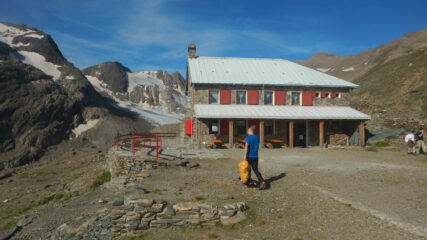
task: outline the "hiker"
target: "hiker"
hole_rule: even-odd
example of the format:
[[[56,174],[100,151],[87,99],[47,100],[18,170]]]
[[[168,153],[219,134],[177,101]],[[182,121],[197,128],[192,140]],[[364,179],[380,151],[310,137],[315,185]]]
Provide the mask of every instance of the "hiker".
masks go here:
[[[249,179],[247,183],[246,182],[247,186],[250,186],[251,182],[250,174],[252,169],[255,173],[260,183],[260,185],[259,189],[262,190],[266,188],[267,187],[267,183],[266,183],[258,169],[258,156],[259,140],[258,136],[254,135],[252,126],[247,131],[248,136],[245,139],[245,147],[244,160],[248,161],[250,167],[249,170]]]
[[[408,154],[415,154],[415,130],[412,130],[411,133],[407,134],[405,137],[405,141],[408,145]]]
[[[415,134],[416,146],[416,152],[420,154],[422,153],[426,155],[427,155],[426,147],[424,143],[424,131],[423,127],[420,127],[419,131]]]

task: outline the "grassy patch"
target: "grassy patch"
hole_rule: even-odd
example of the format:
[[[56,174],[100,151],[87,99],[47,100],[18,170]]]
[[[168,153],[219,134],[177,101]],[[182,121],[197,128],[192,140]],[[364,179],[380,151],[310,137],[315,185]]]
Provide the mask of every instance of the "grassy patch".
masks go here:
[[[375,143],[375,146],[378,147],[385,147],[389,146],[389,143],[385,141],[379,141]]]
[[[45,171],[40,171],[36,173],[35,172],[35,176],[43,176],[56,175],[57,173],[52,171],[48,171],[44,172]]]
[[[213,233],[208,233],[208,238],[211,239],[217,239],[219,236],[217,234]]]
[[[196,196],[194,197],[195,201],[201,201],[205,199],[203,196]]]
[[[54,199],[55,195],[50,195],[52,196],[45,197],[42,199],[38,201],[37,206],[39,206],[44,205],[48,203]]]
[[[18,175],[20,178],[28,178],[29,176],[29,174],[25,172],[26,173],[22,173]]]
[[[0,230],[5,230],[10,228],[16,224],[18,222],[14,221],[11,221],[13,222],[9,222],[0,227]]]
[[[109,182],[111,179],[111,173],[108,171],[103,171],[95,180],[90,186],[90,189],[95,189],[107,182]]]
[[[60,202],[64,202],[74,197],[76,197],[80,195],[79,191],[76,191],[72,192],[66,193],[60,201]]]
[[[55,200],[59,201],[60,200],[64,197],[64,194],[63,193],[59,193],[55,195]]]

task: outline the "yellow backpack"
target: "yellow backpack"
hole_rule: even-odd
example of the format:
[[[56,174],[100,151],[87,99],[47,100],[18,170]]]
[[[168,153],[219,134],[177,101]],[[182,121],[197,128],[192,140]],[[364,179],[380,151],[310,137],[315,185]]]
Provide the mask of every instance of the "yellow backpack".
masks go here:
[[[245,184],[248,182],[249,178],[249,165],[248,161],[244,160],[238,164],[238,167],[240,176],[240,180]]]

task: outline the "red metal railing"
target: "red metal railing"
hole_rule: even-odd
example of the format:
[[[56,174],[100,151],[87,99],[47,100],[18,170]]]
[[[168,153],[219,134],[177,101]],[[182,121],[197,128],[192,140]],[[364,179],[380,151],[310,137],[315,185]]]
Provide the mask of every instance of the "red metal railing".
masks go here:
[[[171,133],[162,133],[140,134],[133,133],[131,134],[118,136],[114,138],[114,147],[117,152],[119,147],[123,150],[130,150],[133,156],[138,151],[142,151],[143,148],[155,149],[156,153],[156,161],[159,157],[159,150],[163,150],[163,146],[162,141],[163,138],[175,138],[177,134]],[[155,144],[152,145],[152,141],[155,141]],[[147,146],[146,141],[149,141]]]

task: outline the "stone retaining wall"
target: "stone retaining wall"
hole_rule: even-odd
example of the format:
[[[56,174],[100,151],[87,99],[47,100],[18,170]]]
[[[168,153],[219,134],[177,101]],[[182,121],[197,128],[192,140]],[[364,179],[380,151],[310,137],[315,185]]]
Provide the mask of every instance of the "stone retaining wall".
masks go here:
[[[195,226],[202,225],[212,225],[220,221],[224,225],[234,224],[239,222],[245,218],[245,213],[246,207],[243,202],[230,204],[222,206],[218,206],[211,204],[192,202],[183,202],[175,204],[168,203],[160,200],[146,199],[134,199],[136,196],[125,196],[125,199],[114,201],[110,215],[112,222],[112,231],[115,236],[131,233],[136,234],[141,233],[146,230],[153,228],[168,228],[174,226],[178,226],[191,225]]]
[[[192,168],[199,167],[199,165],[195,163],[191,164],[187,161],[182,160],[168,161],[150,159],[150,157],[146,156],[129,156],[117,154],[111,154],[112,156],[107,160],[108,164],[112,177],[116,177],[120,175],[126,175],[133,178],[143,178],[149,175],[149,171],[155,169],[173,167],[185,167]]]

